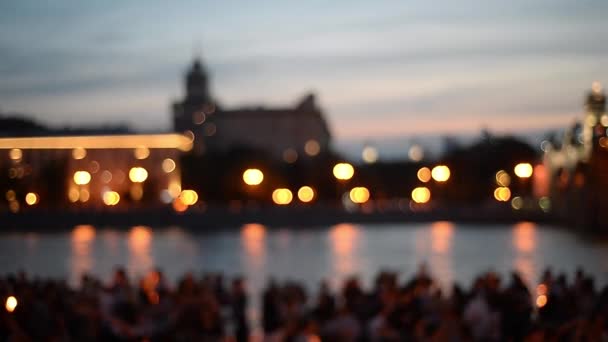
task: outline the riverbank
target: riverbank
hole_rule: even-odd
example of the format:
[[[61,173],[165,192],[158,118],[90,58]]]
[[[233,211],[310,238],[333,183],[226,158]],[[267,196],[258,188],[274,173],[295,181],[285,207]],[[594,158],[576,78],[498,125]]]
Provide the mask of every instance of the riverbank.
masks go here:
[[[325,226],[340,223],[399,223],[445,221],[477,224],[504,224],[526,221],[556,224],[557,221],[553,215],[540,211],[515,211],[505,207],[458,207],[416,211],[391,208],[349,212],[341,208],[326,206],[311,206],[309,207],[262,207],[228,208],[224,207],[194,208],[183,213],[178,213],[167,208],[149,209],[136,209],[125,211],[110,211],[104,212],[83,210],[79,211],[55,211],[33,210],[15,214],[7,213],[0,214],[1,229],[8,230],[36,229],[53,230],[64,228],[71,228],[76,225],[89,224],[97,226],[129,227],[138,225],[151,226],[170,226],[175,225],[186,228],[199,230],[220,229],[240,226],[249,223],[257,223],[272,227],[302,227]]]

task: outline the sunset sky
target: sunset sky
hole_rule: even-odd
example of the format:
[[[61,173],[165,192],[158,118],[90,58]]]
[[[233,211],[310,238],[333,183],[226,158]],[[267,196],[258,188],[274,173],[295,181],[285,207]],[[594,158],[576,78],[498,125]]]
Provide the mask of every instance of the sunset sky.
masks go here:
[[[496,132],[515,132],[565,126],[581,115],[583,96],[595,79],[608,84],[608,1],[535,0],[495,1],[446,1],[442,6],[436,1],[179,1],[75,1],[1,1],[0,6],[0,109],[5,112],[25,112],[51,124],[127,123],[140,130],[170,130],[169,103],[182,96],[182,78],[194,55],[201,54],[212,77],[211,91],[225,108],[247,105],[285,106],[294,104],[307,92],[314,91],[338,140],[383,138],[442,133],[459,134],[478,131],[484,127]]]

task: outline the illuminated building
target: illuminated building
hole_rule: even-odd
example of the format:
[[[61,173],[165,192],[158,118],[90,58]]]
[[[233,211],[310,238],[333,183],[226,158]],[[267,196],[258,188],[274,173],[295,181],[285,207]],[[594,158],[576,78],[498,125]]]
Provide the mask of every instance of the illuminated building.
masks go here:
[[[248,108],[226,109],[219,106],[210,94],[208,74],[198,58],[187,73],[185,79],[185,98],[173,104],[173,113],[174,131],[179,132],[193,132],[195,139],[194,151],[201,153],[208,149],[216,151],[227,151],[233,148],[244,146],[264,151],[279,159],[283,159],[286,152],[292,155],[313,156],[328,149],[330,141],[330,132],[320,109],[316,104],[314,95],[310,94],[301,99],[294,107],[276,108]]]
[[[172,188],[181,187],[181,176],[179,162],[181,153],[188,151],[192,148],[192,142],[188,137],[178,134],[131,134],[125,135],[57,136],[0,138],[0,170],[9,169],[8,176],[17,188],[29,190],[17,194],[17,198],[28,196],[23,204],[50,207],[78,208],[82,207],[108,210],[107,207],[126,208],[138,202],[145,202],[148,206],[162,205],[161,194]],[[53,168],[54,178],[50,181],[48,173],[49,167]],[[16,170],[13,178],[9,170]]]

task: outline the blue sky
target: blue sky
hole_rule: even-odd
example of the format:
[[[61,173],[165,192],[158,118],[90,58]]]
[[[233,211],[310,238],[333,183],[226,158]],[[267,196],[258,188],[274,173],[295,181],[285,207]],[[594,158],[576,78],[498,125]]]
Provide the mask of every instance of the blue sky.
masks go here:
[[[30,112],[43,121],[56,124],[124,122],[142,130],[169,130],[170,122],[169,104],[182,95],[182,75],[196,53],[201,51],[212,78],[212,93],[226,107],[253,105],[281,106],[295,104],[307,91],[315,91],[337,140],[374,140],[430,134],[465,134],[485,128],[499,132],[516,132],[564,126],[581,115],[583,95],[594,79],[608,84],[608,2],[604,0],[578,1],[551,0],[479,1],[389,1],[180,1],[48,1],[2,1],[0,5],[0,108],[4,111]]]

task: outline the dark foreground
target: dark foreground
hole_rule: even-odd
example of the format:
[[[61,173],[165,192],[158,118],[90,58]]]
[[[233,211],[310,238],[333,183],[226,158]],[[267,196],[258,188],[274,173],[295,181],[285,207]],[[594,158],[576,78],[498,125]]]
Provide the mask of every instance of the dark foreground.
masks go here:
[[[537,287],[529,289],[515,272],[507,281],[492,273],[480,274],[469,289],[454,285],[450,295],[444,294],[422,266],[413,278],[400,281],[394,272],[380,272],[372,289],[363,289],[356,277],[346,281],[338,293],[332,293],[323,282],[316,293],[310,294],[298,283],[276,283],[270,280],[261,300],[262,331],[267,341],[504,341],[570,341],[600,341],[608,338],[608,286],[599,290],[592,277],[580,270],[573,275],[555,274],[547,269]],[[245,280],[238,278],[232,279],[228,285],[221,274],[204,274],[200,278],[186,273],[174,289],[167,284],[161,272],[153,271],[135,284],[131,283],[123,269],[117,269],[111,284],[103,285],[99,280],[85,276],[79,289],[71,289],[61,280],[29,278],[25,273],[0,278],[0,294],[7,305],[0,315],[0,341],[213,341],[262,339],[262,333],[253,333],[247,319],[248,299]]]

